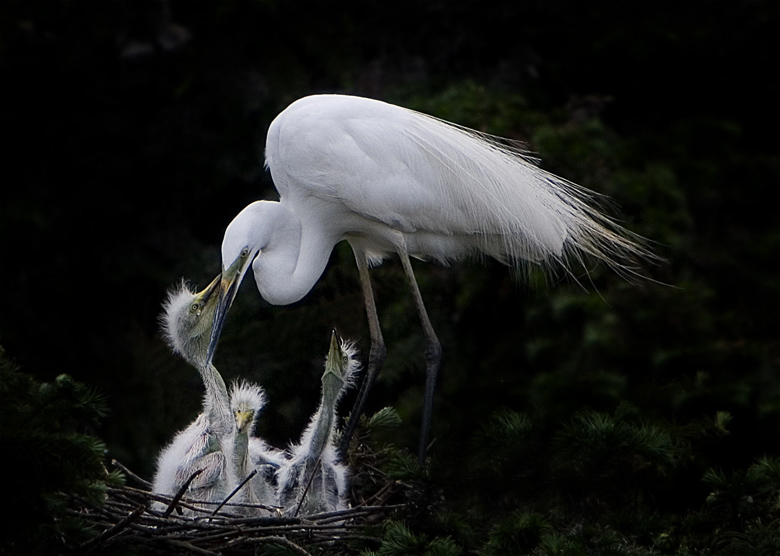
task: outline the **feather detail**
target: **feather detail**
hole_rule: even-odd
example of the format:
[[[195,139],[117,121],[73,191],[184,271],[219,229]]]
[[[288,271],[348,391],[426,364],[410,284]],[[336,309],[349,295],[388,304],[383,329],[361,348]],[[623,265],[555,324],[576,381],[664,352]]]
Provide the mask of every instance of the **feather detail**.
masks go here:
[[[590,255],[619,270],[630,270],[630,259],[653,257],[639,239],[596,209],[598,194],[539,168],[527,153],[503,143],[500,139],[408,109],[370,99],[338,95],[315,95],[295,101],[273,121],[267,138],[266,163],[283,200],[297,214],[300,205],[313,197],[342,203],[353,218],[342,216],[341,221],[364,235],[378,223],[404,234],[409,255],[446,262],[466,256],[484,254],[516,267],[525,262],[569,265],[570,260]],[[372,245],[375,259],[393,251],[393,245],[382,244],[375,231],[364,243]]]

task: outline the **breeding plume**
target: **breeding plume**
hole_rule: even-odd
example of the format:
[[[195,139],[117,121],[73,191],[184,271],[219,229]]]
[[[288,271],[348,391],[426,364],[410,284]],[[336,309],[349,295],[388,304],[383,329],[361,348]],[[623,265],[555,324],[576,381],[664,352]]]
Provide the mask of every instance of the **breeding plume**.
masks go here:
[[[346,509],[347,469],[338,461],[337,447],[333,444],[336,416],[336,405],[343,394],[352,383],[358,367],[355,350],[352,344],[340,340],[333,331],[322,377],[320,405],[303,434],[299,444],[292,448],[290,461],[278,471],[278,481],[279,500],[287,515],[308,514]]]
[[[422,462],[425,455],[441,347],[429,319],[410,264],[410,256],[445,263],[471,255],[486,255],[510,265],[535,264],[568,269],[587,256],[603,261],[620,272],[634,273],[631,260],[650,255],[629,234],[591,205],[592,192],[542,170],[521,153],[488,136],[410,110],[366,98],[336,95],[318,95],[297,100],[270,124],[266,145],[266,163],[280,196],[279,202],[260,201],[250,204],[235,217],[226,230],[222,246],[223,281],[207,357],[211,359],[227,313],[244,273],[251,263],[257,287],[265,300],[274,305],[287,305],[305,297],[322,274],[335,243],[348,240],[355,255],[364,296],[371,339],[368,368],[341,447],[345,447],[386,354],[367,269],[395,252],[406,273],[426,339],[426,392],[418,456]]]
[[[212,321],[217,304],[220,281],[218,277],[202,292],[196,293],[183,285],[169,293],[161,320],[166,339],[173,350],[198,369],[204,383],[205,391],[203,412],[162,451],[158,459],[153,485],[154,492],[170,495],[174,495],[194,473],[200,471],[188,486],[192,497],[209,502],[221,502],[229,494],[231,483],[228,471],[228,463],[232,456],[232,442],[234,420],[230,410],[227,389],[221,376],[206,357]]]

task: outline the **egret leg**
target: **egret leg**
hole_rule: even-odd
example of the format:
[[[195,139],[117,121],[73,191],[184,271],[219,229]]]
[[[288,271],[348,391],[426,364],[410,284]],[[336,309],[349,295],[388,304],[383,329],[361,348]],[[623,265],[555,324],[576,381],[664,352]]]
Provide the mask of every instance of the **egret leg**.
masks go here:
[[[362,251],[353,248],[359,273],[367,314],[371,344],[368,361],[368,366],[348,422],[340,442],[339,451],[342,458],[346,457],[350,442],[360,417],[363,412],[369,392],[374,383],[385,360],[386,350],[377,313],[373,290],[371,284],[366,256]]]
[[[398,249],[398,253],[409,282],[410,287],[426,339],[425,357],[426,367],[426,375],[425,396],[418,454],[418,459],[420,466],[424,464],[431,424],[435,385],[440,367],[442,351],[440,343],[432,326],[414,275],[409,257],[405,250]]]

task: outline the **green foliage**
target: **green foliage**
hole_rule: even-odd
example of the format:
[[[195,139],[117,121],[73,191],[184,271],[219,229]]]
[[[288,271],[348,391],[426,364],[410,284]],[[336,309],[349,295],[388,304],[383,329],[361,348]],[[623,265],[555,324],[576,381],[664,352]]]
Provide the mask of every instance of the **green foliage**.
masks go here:
[[[474,433],[469,443],[470,457],[445,468],[441,459],[458,457],[452,452],[433,459],[430,466],[422,469],[408,452],[397,450],[381,465],[390,476],[412,488],[405,496],[412,505],[428,509],[420,513],[408,512],[406,529],[393,525],[383,537],[383,553],[424,553],[430,538],[441,538],[465,551],[475,551],[485,556],[509,555],[646,556],[657,553],[686,556],[708,549],[714,556],[727,556],[748,549],[771,555],[780,537],[775,529],[780,522],[780,459],[772,455],[760,458],[746,469],[728,474],[714,468],[704,469],[698,477],[710,489],[687,501],[678,495],[689,484],[703,448],[712,442],[728,442],[734,434],[726,427],[733,422],[729,412],[717,412],[713,418],[699,418],[680,425],[640,418],[649,413],[634,404],[623,403],[611,414],[582,407],[561,423],[542,411],[529,415],[502,408],[494,412]],[[410,532],[421,528],[425,537]]]
[[[387,472],[389,477],[400,480],[413,480],[424,479],[428,477],[428,469],[420,465],[416,457],[405,451],[397,451],[387,464]]]
[[[523,117],[528,114],[528,103],[524,97],[503,91],[489,91],[487,87],[470,80],[461,82],[452,83],[436,93],[421,95],[413,91],[395,92],[399,97],[403,97],[403,104],[422,112],[435,115],[442,119],[503,138],[511,138],[517,131],[518,127],[527,127],[535,122]]]
[[[4,373],[0,384],[3,456],[9,464],[26,466],[11,490],[23,508],[36,504],[34,527],[18,512],[3,525],[26,533],[39,530],[61,484],[77,484],[83,496],[100,497],[100,479],[90,483],[100,444],[85,438],[101,417],[97,399],[54,376],[66,372],[100,386],[117,406],[102,435],[117,457],[148,476],[159,448],[196,414],[200,403],[199,378],[161,343],[155,322],[166,287],[183,275],[203,286],[219,269],[219,240],[226,224],[247,201],[274,196],[261,156],[268,123],[289,101],[314,92],[343,92],[380,98],[524,143],[540,156],[542,167],[612,197],[620,210],[604,207],[630,229],[648,238],[665,263],[642,270],[657,283],[627,284],[594,264],[567,277],[530,266],[514,276],[493,260],[442,268],[414,261],[419,284],[445,352],[434,417],[434,442],[429,465],[422,468],[402,449],[416,444],[422,394],[424,345],[402,271],[391,261],[372,274],[389,356],[369,401],[370,410],[392,405],[403,423],[386,412],[371,426],[394,446],[379,445],[381,470],[423,495],[404,521],[411,532],[450,539],[469,554],[511,542],[523,516],[541,516],[549,526],[530,549],[612,556],[773,554],[777,552],[780,391],[778,361],[780,236],[772,202],[778,189],[777,80],[767,79],[765,52],[777,52],[778,13],[774,2],[644,2],[640,18],[632,3],[592,2],[419,3],[413,11],[402,3],[345,4],[284,2],[165,3],[6,2],[0,19],[7,161],[0,205],[0,250],[4,255],[1,341],[44,385],[21,373]],[[350,248],[341,244],[311,295],[291,307],[268,307],[249,284],[237,298],[219,348],[226,374],[263,382],[270,398],[258,432],[279,447],[298,435],[317,400],[324,333],[335,324],[368,351],[364,309]],[[84,292],[84,260],[97,272],[74,312],[46,295],[55,275],[59,292]],[[193,38],[179,50],[167,51],[152,38],[168,23],[188,29]],[[106,188],[132,192],[120,203],[106,204]],[[148,56],[126,57],[128,45],[149,45]]]
[[[584,548],[577,542],[558,533],[550,533],[543,538],[540,544],[540,552],[545,556],[584,556],[586,553]]]
[[[770,512],[780,510],[780,477],[777,472],[780,468],[780,458],[770,458],[764,457],[745,470],[738,470],[727,476],[722,471],[712,468],[707,470],[701,480],[713,490],[707,498],[707,511],[734,526],[744,527],[751,523],[760,523],[761,519]]]
[[[543,537],[552,531],[552,527],[543,515],[533,512],[520,512],[513,514],[507,518],[503,519],[490,530],[488,538],[483,550],[486,556],[509,556],[529,553],[538,546]]]
[[[391,430],[400,426],[402,421],[396,410],[390,407],[385,407],[372,415],[365,426],[369,434],[384,430]]]
[[[540,428],[528,415],[501,408],[490,416],[487,423],[481,426],[472,439],[470,445],[470,456],[474,461],[474,467],[486,470],[498,471],[505,466],[515,464],[523,458],[527,458],[538,447]]]
[[[83,523],[66,517],[65,508],[70,496],[79,496],[99,506],[104,499],[107,485],[122,484],[122,475],[116,472],[108,473],[103,465],[105,444],[94,436],[94,429],[107,412],[106,400],[94,390],[62,374],[50,383],[41,383],[16,368],[0,349],[0,442],[3,446],[3,468],[7,481],[5,491],[7,504],[15,509],[2,519],[2,541],[15,550],[41,551],[61,535],[84,540],[90,533]]]
[[[689,512],[657,540],[667,553],[686,554],[686,550],[705,550],[717,556],[730,556],[734,554],[749,554],[776,555],[780,546],[780,484],[777,473],[780,461],[777,457],[763,457],[745,469],[738,469],[728,474],[713,468],[706,470],[701,481],[711,489],[701,509]]]
[[[431,538],[427,535],[414,533],[401,522],[390,522],[387,526],[380,548],[376,551],[364,552],[360,556],[458,556],[462,553],[460,549],[451,539],[442,537]]]
[[[569,423],[558,432],[554,441],[557,462],[560,467],[574,472],[582,476],[614,473],[618,469],[626,473],[635,473],[651,465],[657,473],[664,474],[676,465],[677,457],[674,452],[673,442],[669,433],[654,425],[646,424],[635,425],[589,409],[585,409],[577,412]]]

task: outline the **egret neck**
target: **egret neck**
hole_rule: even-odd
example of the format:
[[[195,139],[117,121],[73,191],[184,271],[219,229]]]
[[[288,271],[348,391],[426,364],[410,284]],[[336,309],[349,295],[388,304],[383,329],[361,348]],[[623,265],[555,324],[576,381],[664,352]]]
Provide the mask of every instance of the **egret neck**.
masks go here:
[[[267,302],[273,305],[286,305],[299,301],[311,290],[324,271],[334,245],[339,238],[320,233],[317,226],[312,227],[310,222],[303,222],[281,203],[264,202],[262,207],[263,229],[256,227],[258,240],[265,240],[259,246],[259,252],[252,265],[256,283],[260,293]]]
[[[321,380],[322,384],[322,391],[321,402],[318,414],[314,419],[315,424],[311,439],[309,454],[320,454],[330,439],[334,424],[335,408],[344,384],[343,352],[340,347],[337,335],[332,333],[330,349],[326,360],[325,369]]]
[[[208,415],[210,427],[219,439],[231,432],[233,419],[230,412],[228,392],[224,381],[220,374],[214,366],[210,363],[198,368],[206,390],[205,401],[205,408]]]

